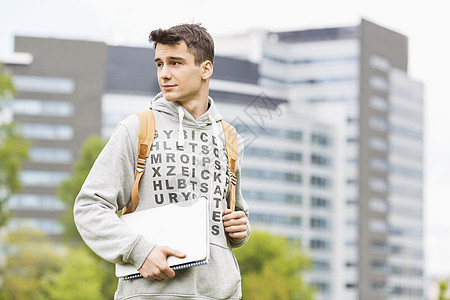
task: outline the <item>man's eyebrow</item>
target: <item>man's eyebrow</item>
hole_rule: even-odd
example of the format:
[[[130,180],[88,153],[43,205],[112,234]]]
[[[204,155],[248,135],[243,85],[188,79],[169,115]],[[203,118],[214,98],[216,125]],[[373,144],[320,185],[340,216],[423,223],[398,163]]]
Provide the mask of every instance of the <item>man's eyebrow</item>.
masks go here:
[[[186,61],[186,59],[182,57],[170,56],[172,57],[168,57],[168,60],[182,61]],[[154,62],[158,62],[162,61],[162,59],[157,57],[157,58],[154,59]]]

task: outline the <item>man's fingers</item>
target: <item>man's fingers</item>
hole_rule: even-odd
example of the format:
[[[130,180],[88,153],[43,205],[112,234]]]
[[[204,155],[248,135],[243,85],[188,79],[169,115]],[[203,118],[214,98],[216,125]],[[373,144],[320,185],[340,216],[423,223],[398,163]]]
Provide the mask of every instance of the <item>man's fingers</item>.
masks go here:
[[[171,269],[168,265],[164,265],[166,266],[159,266],[154,268],[147,278],[157,280],[162,280],[170,278],[173,278],[175,275],[175,271]]]
[[[233,226],[246,225],[247,223],[248,222],[246,217],[241,217],[243,218],[235,219],[228,219],[228,220],[224,218],[223,221],[223,223],[225,227],[229,226]]]
[[[246,217],[245,213],[241,211],[237,211],[231,212],[232,211],[228,209],[224,212],[223,221],[225,221],[235,219],[239,219],[244,218]]]
[[[234,233],[229,233],[229,237],[235,240],[239,240],[243,239],[247,237],[247,233],[245,232],[232,232]]]
[[[173,278],[175,275],[175,271],[171,269],[171,268],[167,266],[168,267],[161,270],[161,274],[159,276],[163,277],[163,279]]]
[[[179,251],[166,246],[164,249],[166,256],[175,256],[179,258],[183,258],[187,255],[186,254]]]
[[[149,254],[146,259],[143,266],[138,271],[146,278],[156,280],[162,280],[175,277],[175,271],[169,267],[167,261],[167,257],[172,255],[177,257],[182,258],[186,256],[185,254],[166,246],[156,246]]]
[[[241,225],[237,226],[229,226],[224,228],[225,230],[225,232],[230,233],[242,232],[246,232],[247,228],[245,225]]]

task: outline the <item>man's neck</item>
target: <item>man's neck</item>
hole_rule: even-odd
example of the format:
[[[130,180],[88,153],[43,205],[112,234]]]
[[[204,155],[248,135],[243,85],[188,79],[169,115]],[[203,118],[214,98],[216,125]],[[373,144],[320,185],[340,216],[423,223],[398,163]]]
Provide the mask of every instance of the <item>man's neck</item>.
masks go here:
[[[185,102],[181,103],[186,110],[195,118],[193,119],[197,119],[205,113],[208,109],[208,99],[207,96],[204,100],[200,101],[193,101]]]

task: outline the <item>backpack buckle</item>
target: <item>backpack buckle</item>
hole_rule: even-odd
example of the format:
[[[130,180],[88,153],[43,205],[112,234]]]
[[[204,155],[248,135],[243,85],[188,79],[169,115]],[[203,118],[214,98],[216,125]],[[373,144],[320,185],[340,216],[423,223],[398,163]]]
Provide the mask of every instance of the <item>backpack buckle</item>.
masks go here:
[[[137,172],[143,172],[145,169],[146,163],[146,159],[144,159],[138,158],[137,163],[137,164],[136,168]]]

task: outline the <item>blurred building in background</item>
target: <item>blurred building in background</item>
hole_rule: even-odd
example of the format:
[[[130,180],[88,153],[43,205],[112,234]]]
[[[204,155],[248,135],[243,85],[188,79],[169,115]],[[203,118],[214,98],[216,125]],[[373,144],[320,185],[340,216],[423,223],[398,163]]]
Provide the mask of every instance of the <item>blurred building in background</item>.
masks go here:
[[[285,32],[269,32],[253,31],[238,37],[239,46],[233,44],[231,35],[217,40],[219,53],[249,59],[260,65],[260,83],[262,87],[269,87],[287,91],[291,107],[301,107],[319,121],[325,121],[339,131],[343,150],[335,153],[339,162],[335,166],[339,175],[331,181],[332,188],[337,191],[330,200],[332,204],[329,208],[338,222],[331,223],[339,236],[335,239],[323,239],[323,243],[329,245],[329,251],[333,254],[331,260],[320,263],[330,267],[313,281],[318,279],[319,299],[424,299],[423,206],[423,84],[410,79],[407,74],[408,50],[407,37],[362,19],[360,26],[340,28],[330,28]],[[317,252],[309,244],[311,253]],[[259,41],[259,47],[254,47],[255,41]],[[316,230],[305,228],[305,232]]]
[[[56,189],[60,181],[70,176],[73,162],[77,156],[80,146],[89,135],[99,133],[101,126],[101,98],[103,93],[106,44],[99,42],[92,42],[24,37],[15,37],[15,57],[28,57],[28,60],[14,58],[4,61],[5,65],[14,75],[13,80],[17,93],[10,108],[13,113],[13,118],[22,128],[24,136],[31,140],[30,159],[23,167],[21,174],[22,193],[14,195],[9,199],[8,205],[14,216],[9,223],[10,230],[14,230],[23,225],[32,226],[51,235],[59,235],[62,230],[57,219],[66,208],[56,196]]]
[[[313,267],[306,279],[317,287],[317,299],[424,299],[423,218],[423,109],[422,85],[407,76],[408,37],[363,20],[359,26],[283,32],[252,31],[248,34],[216,38],[217,53],[210,93],[226,120],[233,124],[246,141],[243,175],[243,194],[251,208],[250,220],[254,228],[268,230],[299,242],[312,259]],[[14,119],[21,124],[25,135],[32,140],[31,158],[22,171],[23,192],[10,198],[9,207],[15,215],[8,227],[12,231],[22,223],[30,224],[52,235],[58,235],[61,231],[57,219],[65,208],[54,194],[59,181],[70,176],[72,162],[77,158],[82,142],[93,133],[108,138],[117,123],[127,116],[148,107],[153,96],[159,91],[151,47],[145,48],[109,46],[104,43],[41,38],[16,37],[15,50],[33,58],[25,62],[11,59],[5,62],[14,74],[14,80],[18,93],[12,104]]]

